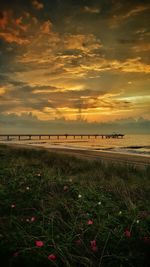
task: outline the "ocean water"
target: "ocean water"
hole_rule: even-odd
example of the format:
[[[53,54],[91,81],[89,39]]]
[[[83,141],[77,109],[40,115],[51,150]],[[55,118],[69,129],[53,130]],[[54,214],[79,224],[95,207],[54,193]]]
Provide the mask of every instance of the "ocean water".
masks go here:
[[[116,153],[129,154],[133,154],[144,155],[150,157],[150,135],[126,135],[122,138],[117,139],[113,138],[107,139],[99,137],[96,140],[93,136],[89,140],[86,136],[81,139],[80,137],[76,137],[75,139],[71,137],[66,138],[62,137],[58,140],[57,141],[56,137],[52,137],[49,141],[47,137],[44,137],[40,140],[36,139],[34,136],[32,140],[23,140],[19,141],[15,138],[13,138],[9,141],[5,141],[2,137],[0,141],[2,143],[6,143],[25,144],[33,146],[38,146],[50,148],[51,147],[65,148],[72,149],[72,148],[77,149],[100,151],[105,151],[109,152],[110,151]]]

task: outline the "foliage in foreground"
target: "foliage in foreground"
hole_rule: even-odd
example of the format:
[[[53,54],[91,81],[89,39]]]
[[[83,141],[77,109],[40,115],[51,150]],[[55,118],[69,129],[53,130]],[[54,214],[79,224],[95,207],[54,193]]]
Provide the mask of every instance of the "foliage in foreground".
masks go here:
[[[149,192],[150,188],[149,169],[139,170],[132,166],[115,165],[103,163],[99,161],[86,161],[72,157],[51,153],[43,150],[39,151],[24,149],[14,149],[0,145],[0,203],[1,207],[0,212],[0,256],[4,266],[32,266],[87,267],[147,267],[149,262],[150,244],[150,197]]]

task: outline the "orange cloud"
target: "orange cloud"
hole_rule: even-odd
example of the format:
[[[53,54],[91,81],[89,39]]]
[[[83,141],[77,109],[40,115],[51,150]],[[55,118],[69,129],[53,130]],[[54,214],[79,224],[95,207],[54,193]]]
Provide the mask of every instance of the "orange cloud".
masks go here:
[[[4,95],[7,90],[5,87],[0,87],[0,96]]]
[[[123,17],[125,19],[129,17],[134,16],[144,11],[149,9],[150,7],[150,6],[142,5],[140,5],[138,6],[126,13]]]
[[[29,13],[25,12],[23,12],[22,16],[16,17],[14,13],[11,11],[4,11],[2,14],[1,18],[0,16],[0,38],[4,40],[9,43],[13,43],[13,42],[19,45],[25,44],[29,44],[30,42],[30,35],[32,35],[32,29],[36,26],[38,22],[36,18],[31,16]],[[26,32],[26,36],[25,34]]]
[[[42,33],[49,34],[52,30],[52,23],[48,20],[49,21],[45,21],[41,26],[40,29]]]
[[[11,43],[16,43],[20,45],[24,44],[28,44],[30,43],[28,39],[19,37],[19,35],[15,35],[12,33],[4,33],[0,32],[0,37],[6,41],[6,42]]]
[[[35,9],[40,10],[44,8],[44,4],[37,1],[38,0],[33,0],[35,1],[32,1],[32,4]]]
[[[12,14],[12,12],[10,11],[2,11],[4,12],[0,12],[0,27],[1,29],[5,29],[9,22],[10,18]]]
[[[28,25],[23,24],[23,17],[22,16],[20,17],[15,20],[15,25],[19,27],[22,31],[26,32],[28,28]]]
[[[128,11],[121,14],[119,14],[119,9],[116,15],[114,15],[108,20],[111,27],[118,27],[120,24],[121,23],[125,21],[129,18],[137,15],[143,12],[144,11],[148,10],[150,9],[150,5],[142,5],[142,4],[135,7]]]
[[[92,34],[88,34],[86,35],[82,34],[78,34],[72,35],[69,34],[64,36],[64,45],[65,49],[77,50],[81,50],[85,52],[89,52],[93,50],[101,48],[102,46],[101,42]]]
[[[120,68],[122,72],[131,72],[135,73],[133,72],[142,73],[150,73],[150,65],[146,64],[142,62],[140,57],[136,58],[130,59],[127,59],[124,63],[123,61],[123,65],[121,62],[117,62],[118,67],[117,65],[118,70]]]
[[[95,7],[93,7],[85,6],[84,8],[84,12],[87,13],[95,14],[99,14],[101,10],[99,8]]]
[[[145,42],[141,42],[143,43],[140,43],[136,45],[132,48],[133,50],[134,51],[138,53],[139,52],[145,52],[150,51],[150,43]]]
[[[113,70],[120,72],[133,73],[150,73],[150,67],[149,65],[142,62],[140,57],[128,59],[122,62],[123,61],[116,60],[102,59],[98,60],[94,57],[89,60],[87,60],[86,64],[82,64],[82,68],[80,68],[80,73],[82,73],[86,74],[86,71],[88,74],[88,71],[93,70],[97,71],[98,72]]]

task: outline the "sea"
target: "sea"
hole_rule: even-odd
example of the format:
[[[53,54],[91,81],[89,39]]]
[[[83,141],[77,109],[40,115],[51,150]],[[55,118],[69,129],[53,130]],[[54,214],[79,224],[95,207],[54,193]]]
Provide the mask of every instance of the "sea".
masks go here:
[[[1,136],[0,143],[19,144],[21,144],[33,146],[38,146],[48,148],[55,148],[78,149],[83,150],[100,151],[104,151],[113,153],[130,154],[145,156],[150,157],[150,135],[146,134],[134,135],[129,134],[131,135],[126,135],[122,138],[109,138],[109,139],[98,137],[96,139],[92,136],[89,140],[86,136],[82,138],[78,136],[76,136],[75,140],[73,137],[69,136],[67,139],[63,137],[60,137],[59,140],[55,137],[51,137],[50,141],[47,137],[42,137],[41,141],[34,137],[33,136],[31,140],[26,139],[28,138],[23,138],[23,140],[18,141],[16,137],[12,137],[10,141],[7,141],[2,137]]]

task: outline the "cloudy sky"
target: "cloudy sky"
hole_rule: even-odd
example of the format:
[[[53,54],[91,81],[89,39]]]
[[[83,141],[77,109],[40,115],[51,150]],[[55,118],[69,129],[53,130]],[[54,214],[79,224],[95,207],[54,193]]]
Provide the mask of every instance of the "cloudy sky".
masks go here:
[[[91,123],[103,123],[128,120],[128,118],[150,120],[150,95],[149,91],[150,77],[150,37],[149,24],[150,6],[149,1],[131,0],[29,0],[5,0],[0,2],[0,109],[1,127],[4,126],[2,121],[13,118],[30,121],[32,117],[36,121],[50,121],[54,120],[75,121]]]

